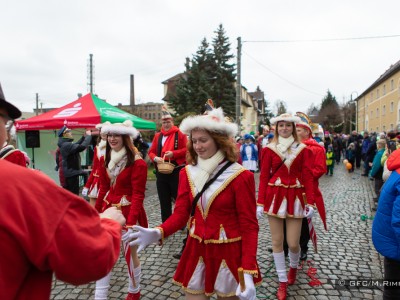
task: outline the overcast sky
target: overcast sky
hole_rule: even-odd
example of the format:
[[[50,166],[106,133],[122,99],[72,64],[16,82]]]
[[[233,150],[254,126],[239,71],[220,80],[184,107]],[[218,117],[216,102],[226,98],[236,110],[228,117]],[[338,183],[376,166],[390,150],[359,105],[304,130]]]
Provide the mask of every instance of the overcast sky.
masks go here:
[[[184,70],[185,57],[192,57],[205,36],[210,43],[219,24],[223,24],[231,43],[231,51],[236,55],[237,37],[241,36],[243,42],[242,71],[242,83],[249,91],[253,91],[259,86],[272,106],[277,99],[285,101],[290,112],[306,111],[312,103],[318,105],[329,88],[339,102],[355,97],[369,87],[383,72],[400,59],[400,37],[379,39],[359,39],[327,42],[263,43],[253,41],[279,41],[337,39],[400,35],[400,0],[369,1],[365,0],[310,1],[280,0],[272,1],[264,0],[252,1],[184,0],[180,1],[164,0],[122,0],[114,1],[92,0],[0,0],[1,7],[0,28],[0,81],[7,99],[25,111],[32,111],[35,105],[35,94],[39,93],[43,107],[59,107],[77,99],[77,93],[87,94],[87,75],[89,54],[93,53],[95,70],[95,94],[113,104],[129,104],[129,76],[134,73],[136,102],[160,102],[164,92],[162,81]]]

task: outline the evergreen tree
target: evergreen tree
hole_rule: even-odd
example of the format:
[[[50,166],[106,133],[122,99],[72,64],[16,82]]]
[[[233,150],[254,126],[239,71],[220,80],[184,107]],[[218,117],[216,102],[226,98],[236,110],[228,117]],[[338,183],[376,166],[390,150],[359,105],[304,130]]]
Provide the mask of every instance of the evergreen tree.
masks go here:
[[[323,99],[321,105],[321,111],[327,107],[332,105],[338,108],[339,108],[339,106],[335,96],[333,96],[329,90],[328,88],[327,94]]]
[[[215,30],[216,36],[212,42],[214,53],[215,67],[211,81],[212,85],[211,97],[217,107],[222,106],[226,115],[234,118],[236,113],[235,107],[236,103],[236,93],[234,84],[236,80],[235,68],[235,64],[229,62],[234,58],[234,55],[230,54],[230,46],[229,39],[225,36],[225,31],[222,24],[220,24],[216,32]]]

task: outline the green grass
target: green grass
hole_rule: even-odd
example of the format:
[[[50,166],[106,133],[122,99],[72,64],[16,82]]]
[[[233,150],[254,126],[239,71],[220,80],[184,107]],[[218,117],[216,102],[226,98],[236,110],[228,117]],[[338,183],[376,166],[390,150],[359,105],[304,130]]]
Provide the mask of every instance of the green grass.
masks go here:
[[[147,180],[152,181],[156,180],[156,176],[154,172],[154,167],[155,166],[151,165],[148,167]]]

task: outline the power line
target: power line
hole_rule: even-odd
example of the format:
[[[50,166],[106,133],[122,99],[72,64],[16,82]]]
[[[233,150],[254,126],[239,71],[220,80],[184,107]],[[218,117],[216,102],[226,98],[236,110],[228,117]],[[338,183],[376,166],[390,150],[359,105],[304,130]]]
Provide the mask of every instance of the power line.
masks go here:
[[[375,36],[360,37],[340,38],[315,39],[295,40],[270,40],[250,41],[243,41],[243,43],[290,43],[311,42],[323,42],[342,41],[363,40],[372,39],[376,39],[393,38],[400,37],[400,33],[396,35]]]
[[[261,66],[276,76],[293,86],[297,88],[312,94],[323,97],[324,96],[319,93],[315,92],[302,87],[299,85],[289,80],[272,70],[256,59],[244,51],[243,52],[243,53],[254,61]]]

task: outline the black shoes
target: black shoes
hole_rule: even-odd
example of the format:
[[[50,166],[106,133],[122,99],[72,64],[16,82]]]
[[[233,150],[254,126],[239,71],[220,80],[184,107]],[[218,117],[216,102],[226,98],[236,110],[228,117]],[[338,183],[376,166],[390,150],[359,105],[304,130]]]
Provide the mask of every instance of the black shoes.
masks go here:
[[[173,259],[174,258],[179,260],[181,258],[182,254],[182,252],[180,252],[178,253],[173,255]]]
[[[308,260],[307,259],[307,253],[306,252],[301,252],[300,259],[302,261]]]

